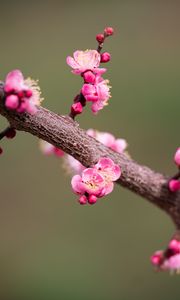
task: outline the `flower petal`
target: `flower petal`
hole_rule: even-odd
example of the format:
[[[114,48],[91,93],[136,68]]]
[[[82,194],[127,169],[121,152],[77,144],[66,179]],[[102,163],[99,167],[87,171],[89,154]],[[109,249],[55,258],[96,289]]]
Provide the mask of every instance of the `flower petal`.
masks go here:
[[[75,175],[72,177],[71,184],[72,188],[75,193],[78,194],[83,194],[85,190],[84,189],[83,185],[82,184],[82,180],[80,175]]]

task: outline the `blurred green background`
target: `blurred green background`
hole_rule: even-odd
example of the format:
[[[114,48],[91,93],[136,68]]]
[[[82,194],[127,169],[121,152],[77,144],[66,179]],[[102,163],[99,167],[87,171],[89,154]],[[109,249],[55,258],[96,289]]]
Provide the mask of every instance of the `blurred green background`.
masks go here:
[[[162,212],[134,194],[118,186],[112,194],[93,206],[82,207],[78,205],[70,187],[70,177],[66,176],[61,167],[61,160],[43,157],[38,148],[38,139],[24,133],[19,133],[14,141],[3,141],[4,154],[0,160],[1,171],[0,198],[0,299],[12,300],[17,299],[109,300],[150,299],[157,298],[161,300],[180,299],[179,277],[163,273],[155,273],[149,262],[149,256],[156,250],[165,246],[174,229],[170,219]],[[67,113],[74,96],[79,90],[82,83],[81,78],[72,74],[66,63],[66,56],[72,54],[75,49],[96,49],[95,35],[103,30],[105,26],[114,26],[116,34],[105,43],[104,49],[112,54],[112,61],[107,65],[108,69],[106,75],[112,86],[112,97],[110,105],[96,116],[92,115],[89,108],[78,120],[84,129],[91,127],[111,132],[117,137],[126,138],[129,144],[129,151],[134,159],[164,173],[171,174],[176,171],[172,158],[175,150],[179,143],[179,131],[180,93],[179,86],[180,74],[180,34],[179,1],[70,1],[0,1],[1,16],[0,21],[0,78],[4,80],[6,73],[15,68],[20,68],[27,77],[39,78],[45,100],[43,105],[56,112],[63,114]],[[4,128],[7,121],[0,117],[0,129]]]

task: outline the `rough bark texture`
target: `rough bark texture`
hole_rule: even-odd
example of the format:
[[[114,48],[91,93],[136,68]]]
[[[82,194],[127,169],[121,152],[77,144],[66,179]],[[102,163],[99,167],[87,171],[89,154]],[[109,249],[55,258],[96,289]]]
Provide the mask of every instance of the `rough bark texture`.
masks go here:
[[[0,83],[0,114],[6,117],[12,127],[18,130],[28,132],[58,147],[78,160],[86,167],[93,166],[101,156],[109,157],[121,167],[122,175],[118,183],[148,200],[167,212],[172,218],[178,229],[180,229],[180,192],[174,193],[170,192],[167,187],[168,178],[161,174],[156,172],[145,166],[140,165],[128,157],[124,154],[119,154],[111,150],[100,143],[93,138],[88,136],[85,131],[80,128],[78,123],[74,121],[68,116],[59,115],[44,108],[40,107],[35,115],[25,114],[18,114],[8,110],[4,107],[3,100],[3,89]]]

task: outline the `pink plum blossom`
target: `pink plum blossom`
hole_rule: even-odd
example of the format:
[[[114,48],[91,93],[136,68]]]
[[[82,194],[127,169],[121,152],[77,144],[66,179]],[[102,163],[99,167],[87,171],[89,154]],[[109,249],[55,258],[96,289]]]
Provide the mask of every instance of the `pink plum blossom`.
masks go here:
[[[71,183],[72,187],[74,192],[78,194],[82,194],[82,196],[85,192],[89,194],[90,195],[97,195],[97,196],[101,194],[103,187],[104,189],[105,180],[104,182],[104,177],[101,175],[99,173],[95,168],[88,168],[84,170],[83,169],[82,175],[77,175],[73,176]]]
[[[74,70],[72,72],[75,74],[81,74],[86,71],[88,70],[92,71],[97,74],[101,74],[105,72],[106,70],[107,69],[99,68],[101,58],[99,53],[95,50],[90,50],[82,51],[78,50],[74,52],[73,57],[69,56],[68,56],[66,60],[67,64]]]
[[[168,248],[164,251],[160,250],[155,252],[151,257],[151,263],[158,269],[162,271],[179,272],[180,270],[180,241],[176,239],[172,239],[169,243]]]
[[[114,186],[113,181],[115,181],[120,177],[121,173],[119,166],[114,163],[111,159],[107,158],[101,158],[96,165],[92,168],[88,168],[83,170],[81,175],[78,174],[73,176],[72,180],[71,181],[71,185],[74,192],[80,196],[79,200],[80,204],[86,204],[87,201],[89,204],[93,204],[97,202],[98,198],[100,198],[112,192]],[[84,194],[85,197],[81,198]]]
[[[93,129],[88,129],[87,132],[87,134],[93,137],[97,140],[103,144],[116,152],[121,153],[122,153],[126,150],[127,146],[127,143],[125,139],[117,139],[110,133],[104,132],[100,132]]]
[[[4,88],[6,98],[5,101],[5,105],[8,109],[15,110],[20,113],[27,112],[32,114],[36,113],[37,109],[37,106],[39,106],[42,100],[40,96],[41,94],[39,86],[37,85],[37,81],[35,81],[29,78],[28,79],[24,79],[22,72],[19,70],[12,70],[6,77]]]
[[[180,254],[175,254],[177,255],[174,255],[164,260],[164,261],[161,267],[163,271],[164,270],[167,270],[173,272],[171,271],[178,272],[180,271]]]
[[[64,154],[64,152],[60,149],[49,143],[43,140],[40,140],[40,149],[44,155],[51,156],[49,155],[54,155],[58,157],[62,157]]]
[[[174,160],[178,167],[180,167],[180,147],[179,147],[176,152],[174,156]]]
[[[95,81],[94,85],[85,83],[82,88],[81,91],[86,100],[92,102],[92,104],[91,108],[93,113],[95,114],[105,106],[106,106],[108,101],[111,96],[110,91],[109,81],[108,80],[104,80],[102,77],[98,76],[97,75]]]

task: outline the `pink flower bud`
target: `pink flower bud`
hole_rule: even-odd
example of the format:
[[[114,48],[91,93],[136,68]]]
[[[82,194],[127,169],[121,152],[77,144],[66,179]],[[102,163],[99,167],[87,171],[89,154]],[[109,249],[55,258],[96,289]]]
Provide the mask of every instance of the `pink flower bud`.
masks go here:
[[[82,104],[79,102],[75,103],[71,106],[71,112],[74,114],[81,114],[83,110]]]
[[[175,192],[179,190],[180,190],[180,180],[173,179],[169,181],[169,187],[170,191]]]
[[[171,240],[168,246],[169,250],[170,249],[175,253],[180,253],[180,241],[179,241],[175,239]]]
[[[0,156],[3,152],[3,150],[0,146]]]
[[[110,53],[106,52],[105,52],[101,54],[101,63],[106,63],[110,61],[111,57]]]
[[[160,266],[160,265],[162,261],[163,255],[163,251],[159,250],[160,251],[157,251],[152,255],[150,259],[152,264],[155,266]]]
[[[18,94],[17,94],[20,99],[23,98],[24,98],[24,91],[19,91]]]
[[[104,35],[105,34],[97,34],[96,37],[97,42],[99,43],[103,43],[105,38]]]
[[[174,160],[178,167],[180,167],[180,147],[179,147],[176,152],[174,158]]]
[[[10,128],[6,134],[6,137],[9,139],[13,139],[16,135],[16,130],[14,128]]]
[[[84,195],[83,195],[78,199],[80,200],[78,200],[81,205],[83,205],[87,204],[87,197]]]
[[[19,104],[19,100],[18,96],[14,95],[9,95],[11,96],[7,96],[5,103],[5,105],[8,109],[12,109],[13,110],[17,108]]]
[[[96,89],[95,89],[94,85],[90,84],[84,84],[81,90],[81,91],[84,96],[89,95],[94,95],[96,93]]]
[[[54,153],[57,157],[61,157],[65,155],[64,154],[63,150],[60,149],[54,146]]]
[[[91,205],[96,203],[98,198],[94,195],[90,195],[88,198],[88,203],[91,204]]]
[[[87,83],[91,83],[92,85],[95,81],[96,76],[90,71],[88,71],[84,73],[83,75],[84,81]]]
[[[25,93],[27,98],[28,98],[32,97],[33,93],[32,94],[32,90],[28,89],[30,90],[26,90]]]
[[[110,36],[113,35],[114,31],[115,30],[111,27],[106,27],[104,30],[104,32],[106,36]]]

